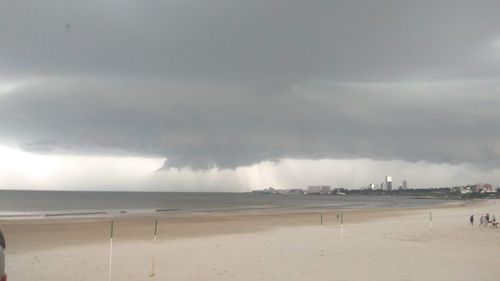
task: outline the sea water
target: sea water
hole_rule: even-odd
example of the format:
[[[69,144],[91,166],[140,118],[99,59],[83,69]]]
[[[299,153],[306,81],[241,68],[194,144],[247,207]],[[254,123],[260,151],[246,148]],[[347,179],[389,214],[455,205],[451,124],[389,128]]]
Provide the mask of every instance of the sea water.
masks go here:
[[[270,194],[246,193],[207,193],[185,192],[115,192],[61,191],[24,191],[0,190],[0,219],[21,219],[69,217],[96,217],[137,215],[167,213],[223,212],[250,211],[282,211],[298,209],[329,208],[333,209],[356,208],[406,208],[435,205],[450,202],[449,200],[421,199],[399,196],[366,196],[306,195]]]

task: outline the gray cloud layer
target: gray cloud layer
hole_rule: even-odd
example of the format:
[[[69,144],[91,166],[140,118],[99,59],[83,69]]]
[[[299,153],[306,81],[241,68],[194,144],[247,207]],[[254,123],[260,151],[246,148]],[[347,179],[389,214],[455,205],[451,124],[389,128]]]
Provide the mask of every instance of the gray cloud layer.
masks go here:
[[[203,168],[215,166],[229,168],[284,158],[370,158],[374,159],[458,163],[469,162],[497,167],[500,154],[499,80],[500,74],[500,2],[445,1],[435,2],[368,1],[364,3],[348,1],[165,1],[137,2],[133,1],[81,2],[64,1],[34,2],[3,1],[0,5],[0,75],[7,81],[30,81],[13,91],[0,95],[0,138],[19,143],[24,149],[46,153],[61,150],[73,153],[128,153],[167,156],[169,166]]]

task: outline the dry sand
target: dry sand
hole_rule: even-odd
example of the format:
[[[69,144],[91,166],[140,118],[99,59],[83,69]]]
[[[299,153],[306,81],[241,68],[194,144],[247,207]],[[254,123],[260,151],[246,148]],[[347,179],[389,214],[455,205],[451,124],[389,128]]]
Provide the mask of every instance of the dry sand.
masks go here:
[[[153,242],[154,218],[137,218],[121,219],[115,222],[113,246],[112,280],[341,280],[482,280],[500,280],[500,229],[477,227],[480,215],[488,212],[500,218],[500,201],[493,200],[477,204],[467,204],[459,206],[435,207],[431,209],[343,210],[344,223],[342,231],[334,209],[282,214],[227,214],[195,215],[159,218],[158,241]],[[108,280],[109,256],[109,222],[68,221],[56,220],[48,222],[1,222],[0,226],[4,232],[7,240],[7,270],[10,280],[20,281],[71,280]],[[475,214],[477,224],[473,227],[468,224],[468,217]],[[155,258],[155,275],[151,276],[153,254]],[[324,225],[320,225],[319,213],[323,213]],[[432,230],[429,220],[429,212],[433,214]]]

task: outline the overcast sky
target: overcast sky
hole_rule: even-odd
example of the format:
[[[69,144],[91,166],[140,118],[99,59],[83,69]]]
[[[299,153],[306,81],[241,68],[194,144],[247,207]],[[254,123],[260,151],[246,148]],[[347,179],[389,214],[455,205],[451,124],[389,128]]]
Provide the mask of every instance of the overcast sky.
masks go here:
[[[394,177],[396,187],[405,178],[411,187],[433,187],[485,182],[500,186],[500,1],[311,1],[296,0],[234,1],[189,0],[149,1],[29,1],[8,0],[0,2],[0,188],[123,190],[163,190],[244,191],[271,186],[279,188],[324,184],[347,187],[360,187],[383,181],[386,174]]]

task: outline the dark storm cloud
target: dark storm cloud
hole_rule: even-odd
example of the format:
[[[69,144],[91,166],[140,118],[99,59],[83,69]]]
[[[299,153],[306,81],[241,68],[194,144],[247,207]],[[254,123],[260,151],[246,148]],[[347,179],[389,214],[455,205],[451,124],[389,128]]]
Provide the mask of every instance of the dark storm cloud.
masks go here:
[[[35,2],[5,1],[0,4],[0,73],[5,81],[34,81],[0,96],[0,137],[20,143],[23,149],[45,153],[63,150],[70,153],[115,153],[164,156],[168,158],[167,166],[205,168],[213,166],[234,167],[283,158],[363,158],[456,163],[468,162],[496,164],[500,151],[498,127],[500,119],[495,112],[498,107],[500,48],[495,43],[500,39],[500,4],[495,2],[452,2],[323,1],[131,1],[81,2],[61,1]]]
[[[252,81],[309,78],[319,76],[328,78],[353,80],[407,76],[434,74],[441,75],[471,62],[479,48],[498,36],[500,4],[492,1],[475,2],[465,1],[420,1],[415,3],[396,1],[369,1],[363,2],[339,1],[187,1],[3,1],[0,8],[0,26],[2,74],[16,74],[29,73],[36,76],[77,74],[100,75],[157,75],[163,77],[191,80],[219,79],[225,82],[236,80]]]
[[[251,89],[235,89],[220,88],[215,91],[201,86],[192,88],[143,85],[132,88],[116,83],[109,85],[96,84],[92,82],[75,81],[71,83],[54,81],[2,97],[0,108],[3,116],[0,122],[1,135],[18,139],[26,147],[46,151],[49,145],[71,151],[102,153],[129,153],[163,155],[169,158],[169,165],[202,168],[213,166],[233,167],[282,158],[327,158],[368,157],[376,159],[401,159],[415,161],[423,160],[450,163],[494,161],[499,154],[497,125],[500,121],[496,111],[499,101],[494,89],[499,84],[451,83],[428,84],[422,87],[436,90],[422,94],[419,85],[333,85],[319,82],[306,84],[265,96],[253,93]],[[401,96],[401,89],[408,92],[408,96]]]

